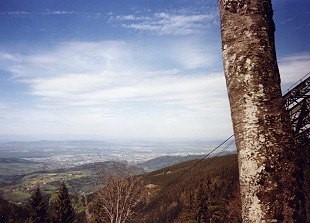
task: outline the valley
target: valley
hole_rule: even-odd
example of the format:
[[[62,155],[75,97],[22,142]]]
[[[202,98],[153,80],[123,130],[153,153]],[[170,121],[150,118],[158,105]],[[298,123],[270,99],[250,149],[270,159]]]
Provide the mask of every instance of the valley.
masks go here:
[[[85,195],[93,192],[103,185],[109,176],[120,176],[124,177],[141,174],[170,166],[182,162],[201,158],[206,151],[210,151],[213,145],[206,142],[192,143],[188,142],[171,144],[167,143],[127,143],[95,141],[40,141],[36,142],[19,142],[1,143],[0,146],[1,155],[0,160],[0,195],[7,200],[16,203],[24,203],[28,200],[33,189],[39,186],[45,194],[50,194],[54,193],[62,182],[66,182],[71,193],[78,195]],[[230,148],[225,152],[230,153],[234,151],[234,148]]]

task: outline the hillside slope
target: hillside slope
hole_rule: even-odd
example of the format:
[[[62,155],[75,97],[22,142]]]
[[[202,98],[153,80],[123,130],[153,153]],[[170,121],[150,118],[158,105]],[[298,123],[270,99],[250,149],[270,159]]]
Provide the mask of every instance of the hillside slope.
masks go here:
[[[104,183],[108,176],[115,175],[123,177],[140,174],[144,172],[143,169],[123,163],[109,161],[105,162],[102,162],[87,164],[67,169],[62,169],[46,171],[41,171],[18,175],[14,175],[8,176],[2,179],[10,179],[10,183],[5,185],[3,184],[1,189],[4,199],[14,202],[25,202],[30,196],[31,191],[36,187],[39,186],[44,193],[49,194],[54,193],[63,181],[66,182],[71,193],[78,194],[90,193],[95,191]]]
[[[153,171],[177,164],[179,163],[188,161],[198,159],[203,157],[203,155],[189,155],[185,156],[162,156],[151,159],[141,163],[139,163],[136,165],[146,170],[147,171]]]
[[[197,160],[185,162],[143,175],[142,178],[146,183],[151,195],[147,204],[143,209],[139,216],[140,222],[151,223],[159,222],[163,223],[168,222],[183,223],[198,222],[199,218],[203,222],[241,222],[240,211],[240,198],[238,186],[238,172],[236,155],[227,155],[229,156],[217,157],[204,160],[197,164]]]

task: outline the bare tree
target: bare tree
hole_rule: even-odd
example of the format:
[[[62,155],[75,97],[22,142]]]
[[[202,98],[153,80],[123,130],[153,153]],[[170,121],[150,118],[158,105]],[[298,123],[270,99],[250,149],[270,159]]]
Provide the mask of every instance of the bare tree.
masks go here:
[[[299,216],[298,197],[300,193],[298,177],[299,169],[298,165],[299,155],[294,143],[289,117],[284,108],[280,86],[280,77],[276,57],[274,38],[275,25],[272,18],[273,14],[271,0],[219,0],[221,20],[222,48],[225,74],[238,153],[240,177],[240,184],[243,222],[304,222]]]
[[[117,177],[111,177],[108,181],[107,185],[102,188],[95,196],[93,203],[93,217],[95,220],[95,222],[100,222],[121,223],[132,222],[135,215],[140,206],[143,202],[145,197],[144,190],[144,186],[137,178],[131,177],[125,180]]]

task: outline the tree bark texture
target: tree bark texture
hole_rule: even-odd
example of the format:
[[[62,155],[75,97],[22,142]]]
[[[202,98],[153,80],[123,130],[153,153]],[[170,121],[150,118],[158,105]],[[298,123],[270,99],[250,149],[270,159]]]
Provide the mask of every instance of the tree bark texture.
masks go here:
[[[299,215],[298,196],[301,196],[298,175],[300,171],[298,167],[299,156],[294,143],[289,117],[284,108],[280,86],[280,77],[276,57],[274,38],[275,25],[272,18],[273,14],[271,0],[219,0],[221,20],[222,48],[224,68],[228,93],[230,102],[231,112],[238,153],[243,222],[303,222]]]

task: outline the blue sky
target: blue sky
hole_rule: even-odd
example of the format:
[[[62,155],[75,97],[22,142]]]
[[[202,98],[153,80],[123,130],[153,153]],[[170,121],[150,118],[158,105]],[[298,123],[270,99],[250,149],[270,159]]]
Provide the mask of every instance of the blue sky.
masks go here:
[[[220,25],[216,0],[91,0],[0,0],[0,135],[2,139],[148,139],[210,140],[222,139],[232,134],[232,127],[223,71],[221,53]],[[306,0],[273,0],[276,27],[276,40],[278,60],[281,73],[283,91],[304,75],[310,71],[310,2]]]

